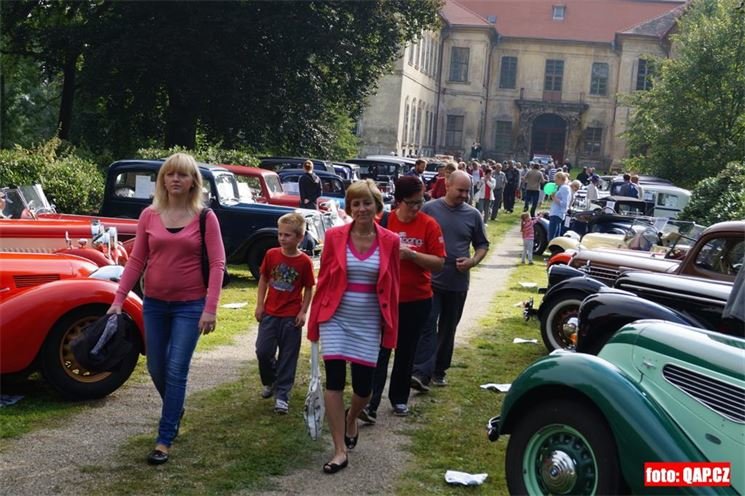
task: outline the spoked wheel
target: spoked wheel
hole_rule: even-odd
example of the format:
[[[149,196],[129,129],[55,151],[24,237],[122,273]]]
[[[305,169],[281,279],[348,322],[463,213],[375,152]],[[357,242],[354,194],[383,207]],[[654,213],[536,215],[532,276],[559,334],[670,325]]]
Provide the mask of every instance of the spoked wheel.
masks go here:
[[[515,425],[507,447],[506,464],[507,480],[510,494],[546,495],[553,494],[593,495],[602,494],[620,494],[624,487],[618,462],[614,438],[604,419],[595,408],[576,401],[564,400],[552,400],[546,405],[540,405],[529,412]]]
[[[44,378],[56,389],[67,398],[80,400],[102,397],[108,395],[122,385],[130,376],[137,362],[139,355],[139,346],[135,344],[130,352],[115,369],[109,372],[95,373],[87,370],[78,363],[73,354],[70,346],[73,340],[81,334],[85,328],[105,313],[106,307],[85,307],[70,312],[57,322],[48,335],[44,343],[40,354],[41,360],[40,366]]]
[[[541,333],[544,344],[549,351],[574,347],[576,344],[576,319],[579,313],[579,309],[585,295],[577,291],[567,291],[553,299],[548,304],[548,308],[542,309],[541,320]]]
[[[548,243],[548,236],[546,231],[544,227],[537,222],[534,227],[534,235],[533,254],[537,256],[541,256],[545,251],[547,247]]]

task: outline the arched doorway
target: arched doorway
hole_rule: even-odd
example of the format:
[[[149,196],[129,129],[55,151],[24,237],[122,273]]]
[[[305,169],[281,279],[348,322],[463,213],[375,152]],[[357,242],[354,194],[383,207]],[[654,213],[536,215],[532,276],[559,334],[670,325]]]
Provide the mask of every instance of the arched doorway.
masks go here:
[[[562,118],[555,114],[543,114],[536,118],[532,124],[531,139],[531,159],[535,154],[551,155],[556,163],[559,164],[563,163],[565,146],[567,124]]]

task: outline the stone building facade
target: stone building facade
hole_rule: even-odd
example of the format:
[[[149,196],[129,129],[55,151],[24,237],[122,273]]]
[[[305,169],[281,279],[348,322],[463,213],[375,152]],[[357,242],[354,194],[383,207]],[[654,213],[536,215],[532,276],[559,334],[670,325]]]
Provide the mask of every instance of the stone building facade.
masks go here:
[[[678,0],[448,0],[441,10],[442,29],[423,33],[418,41],[405,47],[392,72],[380,81],[377,93],[372,97],[358,123],[358,133],[363,143],[362,154],[389,154],[423,156],[442,154],[469,157],[473,143],[480,143],[482,158],[528,160],[536,154],[550,154],[555,160],[606,168],[618,164],[628,154],[623,136],[631,110],[621,104],[620,96],[649,88],[654,58],[670,56],[669,36],[686,4]]]

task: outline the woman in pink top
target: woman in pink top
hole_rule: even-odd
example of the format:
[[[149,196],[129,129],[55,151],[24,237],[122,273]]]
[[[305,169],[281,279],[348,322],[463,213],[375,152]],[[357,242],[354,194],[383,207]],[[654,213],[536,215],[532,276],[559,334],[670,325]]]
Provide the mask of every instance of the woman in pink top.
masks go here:
[[[209,259],[209,279],[206,285],[202,273],[199,216],[202,209],[202,178],[195,160],[189,154],[177,153],[167,159],[161,167],[156,182],[153,204],[142,212],[139,219],[134,247],[125,269],[114,301],[107,313],[120,313],[123,300],[139,279],[147,265],[143,306],[146,335],[147,366],[152,379],[163,401],[163,405],[155,447],[146,458],[149,464],[161,464],[168,461],[170,447],[177,434],[182,415],[189,365],[200,334],[213,332],[216,325],[216,309],[222,283],[224,264],[224,249],[217,219],[211,210],[206,216],[205,243]]]

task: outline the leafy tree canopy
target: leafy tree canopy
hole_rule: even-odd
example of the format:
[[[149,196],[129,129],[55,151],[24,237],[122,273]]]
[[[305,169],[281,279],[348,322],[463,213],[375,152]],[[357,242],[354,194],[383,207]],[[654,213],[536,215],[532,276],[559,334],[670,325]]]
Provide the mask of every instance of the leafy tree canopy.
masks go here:
[[[229,147],[250,147],[282,153],[324,155],[349,146],[349,118],[357,116],[376,83],[399,54],[402,44],[436,23],[441,0],[307,1],[286,2],[236,1],[214,2],[173,1],[129,2],[94,0],[71,2],[78,6],[71,11],[69,3],[58,0],[2,2],[4,44],[17,56],[34,57],[53,73],[74,80],[75,100],[70,137],[73,142],[116,155],[129,153],[141,146],[179,145],[193,148],[198,134]],[[69,74],[71,59],[75,72]]]
[[[680,214],[679,218],[683,220],[691,220],[703,225],[709,225],[719,222],[730,220],[740,220],[745,219],[745,162],[732,162],[714,177],[707,178],[699,182],[693,190],[690,202]]]
[[[631,158],[627,164],[629,168],[676,180],[680,185],[691,187],[702,179],[715,176],[730,161],[741,160],[745,154],[745,11],[740,0],[693,0],[679,21],[677,34],[673,35],[673,57],[657,63],[662,67],[651,90],[633,94],[628,101],[635,110],[627,132],[630,149],[646,151]]]

